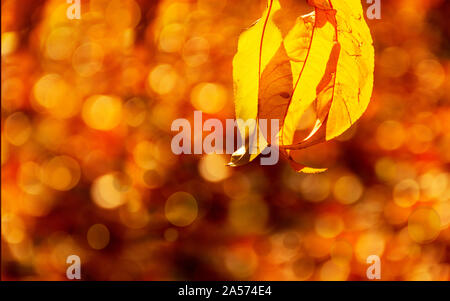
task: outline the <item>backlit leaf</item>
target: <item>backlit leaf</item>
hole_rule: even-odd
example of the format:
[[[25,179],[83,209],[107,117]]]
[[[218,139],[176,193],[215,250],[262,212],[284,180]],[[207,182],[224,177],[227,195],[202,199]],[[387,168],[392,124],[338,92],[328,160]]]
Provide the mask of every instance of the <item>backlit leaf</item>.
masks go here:
[[[239,39],[238,46],[238,51],[233,60],[233,71],[235,98],[235,104],[236,118],[244,121],[251,120],[256,120],[258,115],[260,83],[261,75],[274,56],[277,52],[282,42],[282,36],[280,31],[273,21],[274,14],[281,8],[278,0],[269,0],[268,6],[260,20],[242,34]],[[241,149],[234,153],[231,160],[230,165],[234,166],[245,164],[252,160],[267,146],[267,142],[260,142],[251,146],[246,142],[245,149]],[[243,125],[239,126],[239,130],[242,140],[247,141],[249,138],[258,136],[257,123],[246,129]]]

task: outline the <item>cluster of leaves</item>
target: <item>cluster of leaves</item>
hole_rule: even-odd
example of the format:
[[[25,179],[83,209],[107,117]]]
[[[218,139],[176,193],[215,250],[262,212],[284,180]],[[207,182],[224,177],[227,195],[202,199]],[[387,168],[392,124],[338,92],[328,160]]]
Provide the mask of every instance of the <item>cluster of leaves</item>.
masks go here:
[[[236,118],[243,120],[279,119],[280,128],[278,138],[282,154],[288,159],[295,170],[305,172],[319,172],[324,169],[309,168],[290,157],[290,151],[305,148],[334,138],[340,135],[359,119],[368,106],[373,87],[374,53],[370,31],[364,19],[362,7],[359,0],[346,1],[342,0],[307,0],[314,8],[314,12],[297,18],[295,4],[277,0],[268,0],[268,7],[264,12],[262,18],[240,36],[238,50],[233,62],[235,94]],[[258,150],[254,151],[247,147],[246,152],[238,151],[232,156],[231,165],[238,166],[252,161],[268,144],[277,143],[268,135],[262,137],[260,126],[256,123],[253,129],[240,128],[241,136],[248,140],[259,136]],[[315,126],[304,136],[296,132],[297,126],[305,112],[310,106],[314,110],[316,118]]]

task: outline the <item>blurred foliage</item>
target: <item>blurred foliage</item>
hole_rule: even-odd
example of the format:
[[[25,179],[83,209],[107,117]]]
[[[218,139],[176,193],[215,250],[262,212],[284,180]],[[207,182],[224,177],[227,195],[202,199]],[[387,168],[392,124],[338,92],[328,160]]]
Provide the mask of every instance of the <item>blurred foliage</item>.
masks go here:
[[[367,256],[378,255],[382,258],[382,280],[450,280],[450,89],[449,0],[412,0],[382,1],[382,20],[368,20],[376,48],[375,89],[371,104],[360,122],[335,142],[299,152],[297,156],[307,163],[329,166],[327,173],[315,175],[296,174],[284,161],[273,167],[261,166],[256,162],[245,167],[233,169],[225,166],[229,157],[222,155],[173,155],[170,148],[172,120],[182,117],[192,119],[194,110],[204,110],[204,118],[233,118],[232,81],[232,58],[235,53],[239,34],[260,16],[266,0],[182,0],[94,0],[81,2],[82,20],[66,19],[67,1],[3,0],[2,4],[1,33],[2,71],[1,88],[1,210],[2,234],[1,274],[3,280],[65,280],[66,258],[73,253],[81,257],[83,280],[366,280]],[[305,14],[311,10],[305,2]]]

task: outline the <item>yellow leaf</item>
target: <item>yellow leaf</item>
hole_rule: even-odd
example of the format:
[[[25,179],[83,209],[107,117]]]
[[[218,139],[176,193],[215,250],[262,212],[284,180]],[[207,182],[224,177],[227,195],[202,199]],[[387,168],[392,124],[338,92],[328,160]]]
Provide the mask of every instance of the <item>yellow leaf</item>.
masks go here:
[[[306,166],[291,159],[289,162],[292,168],[296,171],[300,173],[313,174],[322,173],[328,170],[326,169],[328,168],[318,168],[306,167]]]
[[[301,51],[298,57],[292,57],[293,73],[298,75],[295,79],[294,92],[285,118],[279,145],[289,145],[293,144],[294,135],[298,124],[304,113],[317,97],[319,92],[317,88],[321,82],[327,69],[327,67],[334,44],[334,28],[331,23],[322,21],[326,18],[325,12],[316,9],[316,14],[307,16],[300,18],[298,23],[284,41],[285,47],[293,46],[293,50],[288,50],[289,53],[294,53],[295,45],[291,40],[293,36],[296,36],[295,31],[304,30],[303,27],[310,28],[312,23],[310,38],[308,42],[305,57]],[[306,44],[302,43],[298,48],[304,48]]]
[[[282,42],[282,36],[280,31],[274,23],[273,18],[276,12],[281,8],[278,0],[269,0],[267,9],[264,12],[262,18],[240,36],[238,44],[238,50],[233,61],[233,73],[234,83],[236,119],[245,121],[252,120],[256,121],[258,116],[260,81],[261,76],[264,70],[278,50]],[[244,151],[241,149],[233,154],[230,165],[234,166],[245,164],[253,160],[267,146],[267,142],[259,135],[258,125],[254,124],[246,128],[244,125],[239,126],[239,130],[241,137],[246,143]],[[255,138],[255,137],[259,138],[259,142],[252,145],[248,141]]]
[[[373,86],[374,56],[374,51],[372,38],[368,27],[364,19],[363,12],[360,0],[331,0],[332,7],[336,10],[337,34],[337,40],[341,47],[341,51],[338,61],[335,86],[332,105],[329,113],[326,137],[328,141],[340,135],[359,119],[368,106],[371,97]]]
[[[317,60],[311,53],[315,54],[314,44],[320,39],[322,47],[327,51],[323,53],[324,57],[330,49],[326,68],[319,83],[316,87],[316,97],[313,103],[316,112],[317,118],[326,129],[326,133],[321,133],[324,137],[316,137],[316,142],[330,140],[340,135],[359,119],[368,106],[373,87],[374,54],[373,43],[369,29],[364,19],[363,12],[360,0],[308,0],[310,4],[315,6],[315,20],[311,43],[310,53],[300,75],[299,83],[301,92],[306,88],[301,86],[304,80],[311,81],[315,78],[309,76],[306,70],[310,67],[309,63],[313,63],[323,67],[323,60]],[[287,149],[298,149],[310,144],[305,141],[291,142],[294,136],[295,128],[306,109],[311,103],[311,98],[302,92],[299,97],[296,90],[284,123],[283,136],[284,144]],[[312,86],[308,92],[313,93]],[[306,139],[312,139],[312,134]],[[286,44],[287,37],[284,42]]]
[[[328,170],[325,168],[321,169],[317,169],[308,167],[306,167],[304,168],[299,172],[310,174],[313,174],[322,173]]]

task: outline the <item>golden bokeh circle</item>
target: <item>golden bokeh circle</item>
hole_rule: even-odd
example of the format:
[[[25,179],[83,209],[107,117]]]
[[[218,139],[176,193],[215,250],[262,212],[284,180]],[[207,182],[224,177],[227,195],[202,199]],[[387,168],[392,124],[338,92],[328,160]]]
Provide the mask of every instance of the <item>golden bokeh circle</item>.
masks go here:
[[[227,101],[227,91],[222,85],[214,83],[200,83],[193,88],[191,94],[191,103],[196,109],[206,113],[213,114],[220,112],[224,107]]]
[[[353,246],[347,241],[342,240],[340,241],[336,241],[331,248],[330,254],[333,261],[334,263],[342,265],[347,264],[351,261],[353,254]]]
[[[103,249],[109,244],[110,238],[110,233],[108,229],[105,225],[101,224],[95,224],[90,227],[87,233],[87,240],[90,247],[94,249],[99,250]]]
[[[8,142],[15,146],[19,146],[24,144],[30,138],[32,131],[31,123],[28,117],[22,112],[15,112],[7,117],[4,124],[5,135]]]
[[[344,223],[341,217],[336,214],[323,214],[316,219],[315,224],[315,229],[317,233],[321,236],[325,238],[331,238],[335,237],[343,231],[344,227]]]
[[[95,43],[89,42],[79,46],[75,51],[72,58],[72,65],[74,69],[80,76],[84,77],[88,77],[92,76],[101,70],[103,66],[104,55],[103,48],[99,45]]]
[[[184,227],[188,226],[194,222],[197,217],[198,213],[198,207],[197,202],[194,197],[190,194],[185,192],[176,192],[170,196],[167,200],[165,204],[165,215],[168,221],[172,224],[179,227]]]
[[[225,159],[222,155],[214,154],[204,155],[199,163],[199,172],[202,177],[206,180],[210,182],[220,182],[228,178],[231,174],[230,168],[226,165],[227,161]]]
[[[432,208],[423,207],[419,207],[411,214],[408,220],[408,232],[412,240],[418,243],[423,244],[429,243],[436,239],[440,232],[441,226],[440,217],[438,213]]]
[[[374,255],[381,257],[384,253],[386,244],[384,235],[381,233],[373,231],[369,231],[360,235],[356,243],[355,248],[355,254],[358,261],[365,264],[368,257]]]
[[[226,252],[225,257],[225,266],[230,273],[235,277],[239,279],[244,279],[252,276],[258,266],[258,257],[253,249],[244,247],[239,247],[230,250]]]
[[[350,268],[348,265],[335,263],[333,260],[327,260],[322,266],[320,270],[319,277],[321,281],[346,281],[350,273]]]
[[[95,204],[101,208],[108,209],[114,209],[122,205],[126,202],[126,197],[125,193],[127,193],[128,183],[124,182],[124,178],[118,173],[113,172],[103,175],[96,179],[92,185],[91,190],[91,196]]]
[[[379,125],[376,134],[376,139],[379,145],[382,149],[390,151],[400,148],[403,144],[406,138],[406,133],[402,123],[394,120],[388,120]]]
[[[56,156],[45,162],[41,167],[41,179],[43,183],[56,190],[62,191],[66,191],[70,190],[75,187],[78,183],[80,179],[81,175],[81,170],[79,165],[77,161],[72,158],[68,156]]]
[[[155,67],[150,73],[148,79],[149,85],[152,89],[152,90],[158,94],[163,95],[171,93],[176,86],[178,79],[178,74],[172,66],[168,64],[162,64]]]
[[[334,189],[334,195],[338,201],[344,204],[352,204],[358,201],[361,197],[364,191],[364,187],[359,178],[353,175],[347,175],[338,179],[335,184]]]
[[[119,125],[122,119],[123,112],[122,105],[122,101],[119,97],[104,95],[95,95],[88,98],[84,103],[82,111],[82,116],[85,123],[91,128],[104,131],[108,131],[113,129]]]
[[[25,239],[27,235],[26,231],[26,227],[22,219],[18,216],[14,214],[6,213],[8,214],[2,214],[1,222],[2,226],[2,237],[7,243],[12,244],[17,244],[21,243]]]
[[[399,206],[405,208],[413,206],[420,198],[420,188],[417,182],[411,179],[405,179],[397,184],[394,188],[393,195],[395,203]]]

